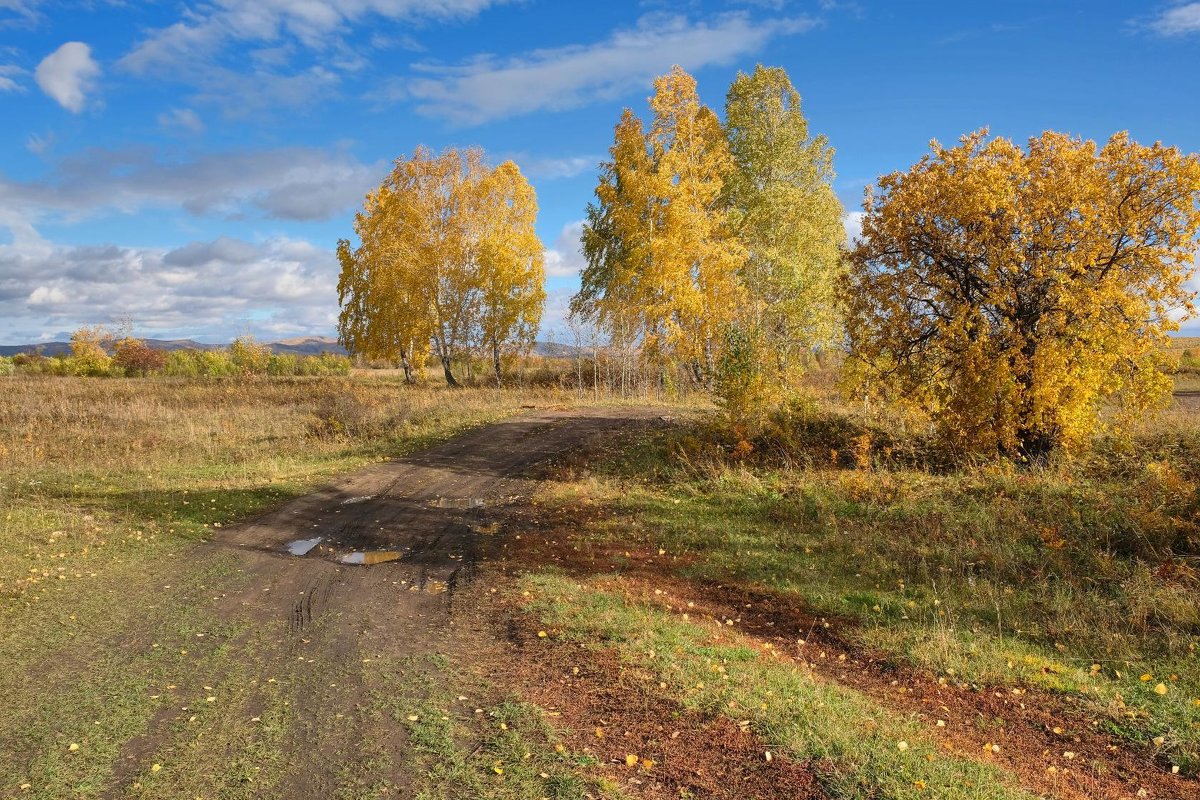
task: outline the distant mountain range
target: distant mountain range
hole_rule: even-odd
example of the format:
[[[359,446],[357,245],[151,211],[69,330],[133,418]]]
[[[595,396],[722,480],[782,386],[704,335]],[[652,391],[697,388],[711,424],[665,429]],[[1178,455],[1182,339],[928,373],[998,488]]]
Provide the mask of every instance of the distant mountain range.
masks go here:
[[[288,339],[265,343],[276,354],[315,355],[325,352],[345,355],[346,351],[334,338],[314,336]],[[11,356],[20,353],[40,351],[44,356],[54,356],[70,352],[70,342],[53,341],[35,344],[11,345],[0,345],[0,356]],[[150,338],[143,340],[152,348],[170,351],[189,349],[200,350],[210,350],[226,348],[229,344],[207,344],[188,339],[172,340],[164,340]]]
[[[309,336],[264,343],[276,354],[313,355],[328,353],[344,355],[347,351],[332,337]],[[0,345],[0,356],[12,356],[20,353],[37,352],[49,357],[70,353],[70,342],[53,341],[34,344],[10,345]],[[166,340],[148,338],[143,341],[152,348],[170,351],[189,349],[208,350],[227,348],[229,344],[207,344],[188,339]],[[550,357],[566,358],[575,356],[576,348],[563,344],[539,341],[535,343],[534,353]]]

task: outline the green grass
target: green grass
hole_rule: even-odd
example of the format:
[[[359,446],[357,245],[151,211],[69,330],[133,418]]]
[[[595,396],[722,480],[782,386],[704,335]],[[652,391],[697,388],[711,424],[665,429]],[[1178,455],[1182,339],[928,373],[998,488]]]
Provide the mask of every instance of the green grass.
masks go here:
[[[1082,698],[1111,731],[1146,745],[1188,774],[1200,768],[1200,588],[1189,576],[1197,561],[1187,554],[1196,511],[1196,481],[1177,460],[1149,460],[1120,474],[1095,462],[1034,472],[999,468],[938,473],[903,468],[860,470],[683,464],[673,456],[677,433],[632,444],[598,468],[602,477],[562,490],[560,501],[573,503],[581,493],[620,511],[615,517],[585,529],[583,538],[640,543],[681,556],[683,576],[735,582],[795,597],[817,613],[853,619],[852,636],[862,643],[966,683],[1033,686]]]
[[[666,691],[686,708],[745,722],[769,744],[798,760],[815,762],[818,779],[833,797],[905,800],[931,796],[977,800],[1012,800],[1029,797],[1002,770],[987,764],[945,755],[916,722],[900,718],[854,690],[821,681],[806,670],[759,650],[750,639],[715,627],[681,620],[678,616],[629,601],[597,585],[603,578],[583,583],[546,574],[527,576],[522,585],[528,606],[557,638],[614,648],[627,663],[652,671]]]

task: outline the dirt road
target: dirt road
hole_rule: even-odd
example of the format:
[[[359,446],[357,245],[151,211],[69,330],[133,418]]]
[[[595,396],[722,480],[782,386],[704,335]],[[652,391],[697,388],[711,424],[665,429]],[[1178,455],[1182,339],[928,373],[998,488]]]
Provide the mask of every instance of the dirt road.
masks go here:
[[[280,797],[331,797],[365,747],[388,747],[387,775],[372,774],[371,780],[398,788],[406,781],[404,733],[370,713],[364,700],[378,676],[357,666],[453,650],[451,609],[458,589],[469,579],[496,533],[488,524],[495,508],[527,498],[532,483],[524,476],[530,467],[660,411],[624,408],[577,411],[537,411],[468,433],[414,456],[368,468],[288,504],[249,524],[226,530],[207,546],[240,551],[246,590],[219,598],[221,614],[267,630],[281,622],[286,634],[240,659],[255,661],[266,683],[284,667],[292,673],[295,724],[290,725],[286,749],[291,758]],[[128,754],[153,751],[175,718],[166,714],[153,731],[125,746]]]

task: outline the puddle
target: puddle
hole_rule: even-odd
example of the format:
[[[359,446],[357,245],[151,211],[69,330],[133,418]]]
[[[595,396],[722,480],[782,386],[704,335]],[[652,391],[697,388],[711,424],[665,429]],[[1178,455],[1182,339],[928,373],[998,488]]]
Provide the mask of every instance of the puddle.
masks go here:
[[[439,508],[466,509],[471,509],[483,507],[486,502],[481,498],[476,497],[462,498],[451,498],[441,497],[436,500],[434,505]]]
[[[360,496],[352,497],[342,501],[339,505],[346,505],[359,503],[374,499],[375,495],[367,495],[365,496]]]
[[[403,554],[395,551],[358,551],[343,556],[338,560],[343,564],[366,565],[372,565],[394,561],[401,559]]]
[[[287,551],[294,556],[303,556],[315,548],[323,539],[323,537],[313,537],[315,538],[302,539],[293,541],[286,545]]]

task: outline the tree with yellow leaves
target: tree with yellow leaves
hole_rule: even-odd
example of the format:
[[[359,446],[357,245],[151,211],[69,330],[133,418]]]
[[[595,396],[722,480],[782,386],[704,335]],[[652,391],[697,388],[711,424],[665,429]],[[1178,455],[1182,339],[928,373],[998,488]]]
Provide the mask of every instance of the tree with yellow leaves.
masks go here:
[[[982,131],[964,137],[957,148],[932,144],[932,153],[906,172],[881,177],[877,194],[867,193],[861,240],[848,254],[848,274],[843,287],[850,351],[849,376],[855,390],[903,399],[930,413],[947,440],[965,451],[1038,459],[1054,448],[1076,446],[1098,428],[1102,402],[1117,399],[1133,409],[1146,408],[1171,391],[1161,349],[1167,333],[1178,328],[1178,318],[1193,313],[1193,293],[1188,289],[1200,220],[1200,158],[1160,144],[1145,147],[1118,133],[1103,146],[1049,131],[1029,141],[1026,149]]]
[[[535,236],[536,200],[532,188],[512,161],[490,170],[480,149],[448,150],[440,155],[419,147],[410,159],[399,159],[379,189],[369,194],[354,224],[361,245],[354,249],[346,239],[339,242],[338,254],[341,264],[339,338],[352,353],[400,360],[410,381],[413,365],[423,363],[432,348],[442,365],[447,384],[457,386],[452,364],[473,347],[489,347],[498,364],[501,351],[528,348],[535,336],[544,299],[542,249]]]
[[[751,75],[739,72],[727,94],[725,127],[733,165],[726,182],[725,197],[731,227],[748,253],[739,277],[747,298],[739,319],[742,343],[762,353],[753,360],[765,381],[782,389],[803,370],[814,348],[832,345],[841,333],[836,298],[838,280],[843,271],[842,248],[845,238],[842,206],[833,189],[833,150],[824,136],[812,136],[800,107],[800,98],[783,68],[757,66]]]
[[[584,227],[583,248],[588,264],[582,275],[582,289],[573,302],[574,312],[595,317],[610,330],[623,321],[651,360],[670,360],[688,366],[699,381],[707,383],[711,378],[722,334],[740,304],[742,293],[737,276],[746,255],[729,230],[722,202],[725,176],[731,168],[731,158],[719,120],[711,110],[699,102],[694,79],[677,66],[670,73],[657,79],[650,106],[654,116],[649,132],[628,108],[616,128],[611,160],[601,165],[601,178]]]
[[[518,353],[527,353],[534,343],[545,301],[544,249],[535,232],[537,205],[534,190],[513,162],[508,161],[496,168],[480,184],[476,211],[481,221],[477,258],[480,272],[481,300],[479,315],[479,340],[491,359],[497,384],[502,382],[502,355]]]

